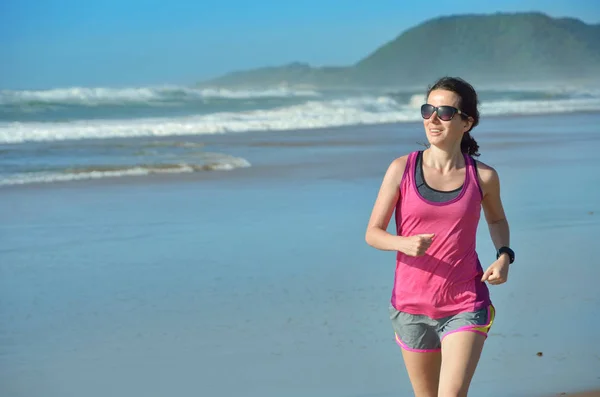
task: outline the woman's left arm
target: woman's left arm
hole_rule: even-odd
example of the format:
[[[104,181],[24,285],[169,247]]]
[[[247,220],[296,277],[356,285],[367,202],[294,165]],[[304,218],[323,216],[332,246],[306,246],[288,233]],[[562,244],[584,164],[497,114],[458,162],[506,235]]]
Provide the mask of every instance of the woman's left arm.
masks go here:
[[[478,161],[479,178],[483,193],[482,206],[486,220],[488,224],[491,239],[497,251],[502,247],[509,247],[510,243],[510,231],[508,222],[503,207],[500,195],[500,182],[498,174],[496,170]],[[510,256],[506,253],[502,253],[497,260],[493,262],[483,275],[482,280],[494,285],[505,283],[507,281],[510,262]]]

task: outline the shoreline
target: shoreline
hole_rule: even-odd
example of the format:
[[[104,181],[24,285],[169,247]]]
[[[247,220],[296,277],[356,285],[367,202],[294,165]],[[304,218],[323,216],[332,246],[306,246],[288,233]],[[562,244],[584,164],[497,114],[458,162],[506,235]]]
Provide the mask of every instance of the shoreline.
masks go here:
[[[259,178],[277,179],[293,177],[300,168],[307,170],[313,169],[313,176],[318,178],[331,176],[319,172],[318,168],[327,167],[329,162],[341,159],[342,152],[334,152],[338,149],[344,151],[369,146],[376,150],[385,152],[390,145],[400,148],[404,146],[416,146],[421,135],[417,130],[423,127],[420,122],[403,122],[397,123],[341,126],[322,129],[299,129],[280,132],[274,131],[260,131],[206,135],[186,135],[161,137],[107,138],[106,141],[142,142],[149,140],[164,141],[183,140],[195,143],[201,142],[208,149],[243,158],[250,162],[250,167],[243,167],[230,170],[217,170],[175,173],[152,173],[144,175],[129,175],[73,180],[1,185],[0,191],[4,193],[34,189],[74,189],[98,186],[104,187],[115,186],[172,183],[198,183],[239,180],[255,180]],[[490,116],[491,126],[486,126],[480,133],[479,139],[491,149],[495,148],[504,149],[511,144],[518,146],[526,144],[557,144],[553,141],[542,143],[539,139],[524,143],[520,139],[524,134],[509,131],[501,132],[502,128],[493,123],[493,120],[515,120],[519,118],[531,120],[534,124],[538,119],[546,123],[548,118],[565,118],[565,114],[533,115],[506,118]],[[324,151],[317,162],[313,160],[315,150],[334,150],[333,157]],[[278,154],[288,150],[296,155],[286,159]],[[308,161],[301,161],[303,153],[309,153]],[[275,158],[265,158],[265,153],[271,153]],[[576,118],[576,114],[569,112],[568,117]],[[504,136],[504,143],[496,142]],[[23,143],[17,145],[27,145],[33,143]]]

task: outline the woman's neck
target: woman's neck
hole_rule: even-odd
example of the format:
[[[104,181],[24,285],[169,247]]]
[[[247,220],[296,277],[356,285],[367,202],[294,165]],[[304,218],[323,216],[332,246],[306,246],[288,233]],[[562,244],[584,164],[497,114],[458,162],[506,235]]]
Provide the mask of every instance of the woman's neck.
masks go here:
[[[429,167],[437,169],[443,173],[447,172],[453,169],[463,168],[465,164],[464,156],[460,149],[460,146],[451,150],[445,150],[432,145],[424,152],[423,159],[423,163]]]

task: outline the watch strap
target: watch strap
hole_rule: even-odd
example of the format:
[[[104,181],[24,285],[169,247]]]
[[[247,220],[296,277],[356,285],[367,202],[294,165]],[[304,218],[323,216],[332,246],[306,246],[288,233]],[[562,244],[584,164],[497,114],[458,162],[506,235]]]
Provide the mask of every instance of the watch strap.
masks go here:
[[[513,263],[515,259],[515,255],[514,251],[510,248],[506,246],[502,246],[504,247],[499,248],[497,252],[497,259],[504,253],[508,254],[510,260],[510,264],[512,264]]]

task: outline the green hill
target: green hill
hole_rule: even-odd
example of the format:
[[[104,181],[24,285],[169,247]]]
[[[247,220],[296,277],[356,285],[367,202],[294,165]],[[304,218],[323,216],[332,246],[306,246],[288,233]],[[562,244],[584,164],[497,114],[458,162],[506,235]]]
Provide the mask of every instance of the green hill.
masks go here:
[[[205,83],[209,85],[234,86],[271,86],[279,84],[308,85],[325,88],[363,86],[392,86],[410,84],[425,84],[442,75],[458,75],[476,82],[509,82],[596,79],[600,68],[600,24],[590,25],[572,18],[553,18],[541,13],[498,13],[487,15],[465,15],[436,18],[409,29],[355,64],[345,67],[314,68],[302,63],[232,73]]]

